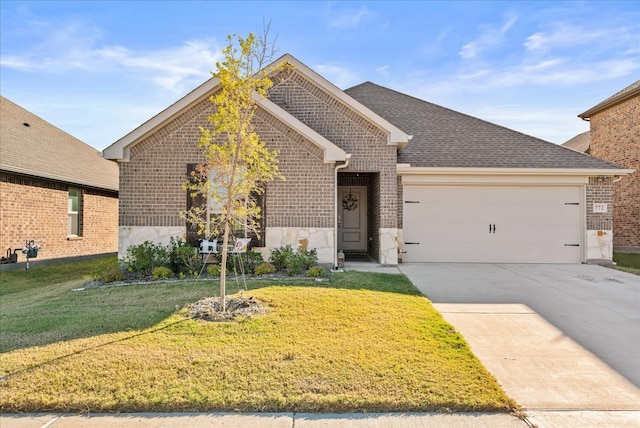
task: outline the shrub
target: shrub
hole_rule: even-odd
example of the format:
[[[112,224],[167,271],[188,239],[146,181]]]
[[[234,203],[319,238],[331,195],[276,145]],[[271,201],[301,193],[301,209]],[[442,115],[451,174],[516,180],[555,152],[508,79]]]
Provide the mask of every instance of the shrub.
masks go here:
[[[285,269],[288,275],[289,276],[293,276],[302,273],[304,270],[305,262],[304,258],[300,253],[296,252],[291,255],[291,256],[287,258],[286,262]]]
[[[290,245],[288,245],[283,247],[277,248],[272,251],[269,261],[272,263],[277,270],[282,270],[286,268],[288,260],[293,257],[294,251]]]
[[[244,253],[234,254],[230,253],[228,254],[227,263],[227,267],[228,271],[235,271],[240,268],[240,262],[246,274],[247,273],[254,273],[257,266],[263,262],[263,258],[261,253],[252,250],[248,250]]]
[[[317,252],[314,248],[310,250],[302,248],[294,251],[290,245],[273,250],[270,259],[270,260],[277,270],[286,270],[287,274],[291,276],[298,274],[308,269],[317,264]]]
[[[255,271],[254,271],[256,275],[263,275],[275,273],[276,269],[273,264],[266,262],[264,262],[255,267]]]
[[[129,270],[147,276],[152,275],[153,271],[156,267],[168,265],[169,260],[168,257],[167,250],[164,246],[147,241],[138,245],[131,246],[127,249],[127,253],[124,260],[127,265]]]
[[[201,269],[203,264],[201,256],[197,253],[197,249],[189,244],[180,237],[171,237],[168,249],[168,254],[170,266],[173,272],[177,274],[187,274],[191,275],[194,272],[199,272]]]
[[[325,270],[320,266],[315,266],[311,267],[306,273],[307,278],[308,277],[319,278],[324,277],[325,273]]]
[[[207,272],[209,276],[214,277],[219,277],[221,273],[221,266],[216,264],[212,264],[207,267]]]
[[[301,261],[305,269],[309,269],[312,267],[317,265],[317,249],[311,249],[299,248],[298,252],[301,258]]]
[[[167,267],[163,266],[159,266],[159,267],[154,268],[152,273],[153,279],[165,279],[173,277],[173,272]]]
[[[106,283],[123,280],[124,276],[122,271],[119,265],[119,261],[114,258],[101,262],[96,268],[96,270],[93,275],[94,280],[99,281]]]

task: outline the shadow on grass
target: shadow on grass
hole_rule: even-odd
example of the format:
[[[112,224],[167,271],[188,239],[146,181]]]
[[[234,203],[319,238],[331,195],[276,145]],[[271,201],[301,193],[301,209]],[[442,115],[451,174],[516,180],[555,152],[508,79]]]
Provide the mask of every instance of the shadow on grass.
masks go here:
[[[7,379],[13,376],[36,369],[37,369],[73,356],[79,355],[89,351],[102,348],[107,346],[126,341],[142,336],[155,333],[169,328],[188,320],[185,317],[185,319],[161,326],[151,330],[146,330],[141,332],[137,332],[115,340],[111,340],[91,346],[87,346],[72,352],[67,353],[27,367],[13,372],[6,373],[2,378],[2,380]]]
[[[153,327],[183,307],[206,297],[219,296],[219,281],[184,281],[159,282],[90,288],[83,291],[73,291],[68,283],[45,287],[41,290],[30,288],[26,292],[6,295],[0,305],[0,353],[69,340],[130,331],[142,331]],[[349,271],[335,274],[320,281],[304,278],[245,279],[230,274],[227,278],[227,294],[274,286],[294,286],[356,290],[366,290],[411,295],[421,294],[404,275]]]

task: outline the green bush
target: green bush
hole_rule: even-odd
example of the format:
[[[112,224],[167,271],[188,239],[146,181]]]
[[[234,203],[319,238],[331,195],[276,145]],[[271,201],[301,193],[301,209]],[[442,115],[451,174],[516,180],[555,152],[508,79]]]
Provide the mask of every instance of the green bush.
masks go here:
[[[283,270],[286,268],[288,260],[294,256],[294,251],[290,245],[278,248],[272,250],[269,261],[273,264],[276,270]]]
[[[221,273],[221,266],[216,264],[212,264],[207,267],[207,272],[209,276],[214,277],[219,277]]]
[[[254,271],[256,275],[263,275],[275,273],[276,269],[273,264],[266,262],[264,262],[255,267],[255,271]]]
[[[261,253],[252,250],[248,250],[244,253],[235,254],[228,253],[227,262],[227,269],[231,272],[240,271],[240,264],[241,262],[245,273],[254,273],[257,266],[263,262],[263,258]]]
[[[153,279],[157,280],[160,279],[165,279],[173,277],[173,272],[167,267],[163,266],[159,266],[159,267],[154,268],[152,273]]]
[[[137,273],[146,276],[151,276],[155,268],[161,266],[168,266],[169,260],[167,250],[164,246],[147,241],[138,245],[129,246],[124,260],[127,265],[129,271]]]
[[[179,237],[171,237],[168,249],[168,254],[171,270],[177,274],[186,274],[190,275],[194,272],[198,272],[201,270],[203,262],[201,256],[198,254],[197,249]]]
[[[308,270],[307,269],[306,276],[308,277],[319,278],[324,277],[325,273],[325,270],[320,266],[315,265]]]
[[[119,265],[119,261],[114,258],[110,258],[110,259],[102,262],[97,266],[95,271],[93,275],[94,280],[99,281],[106,283],[123,280],[124,276],[122,271]]]
[[[274,265],[277,270],[285,270],[289,276],[292,276],[301,273],[317,264],[317,251],[314,249],[309,250],[303,248],[295,250],[290,246],[289,245],[273,250],[269,261]]]
[[[317,249],[309,249],[301,248],[297,250],[301,258],[301,262],[303,265],[304,269],[309,269],[312,267],[317,265]]]

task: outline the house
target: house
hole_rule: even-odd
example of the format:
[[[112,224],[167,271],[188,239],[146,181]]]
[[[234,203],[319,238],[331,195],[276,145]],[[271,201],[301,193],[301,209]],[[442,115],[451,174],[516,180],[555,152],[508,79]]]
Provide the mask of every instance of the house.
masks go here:
[[[34,245],[40,247],[36,260],[64,259],[115,253],[117,249],[118,214],[118,167],[111,162],[101,158],[98,151],[5,98],[0,96],[0,248],[6,261],[10,258],[3,254],[26,246],[27,241],[34,240]],[[18,262],[27,261],[22,251],[17,251]]]
[[[613,229],[615,233],[613,239],[613,246],[616,251],[640,252],[640,107],[640,79],[621,91],[579,115],[579,117],[590,122],[589,141],[588,150],[591,155],[617,164],[636,171],[629,176],[614,182],[613,213]]]
[[[563,146],[579,152],[581,153],[590,154],[590,132],[586,131],[577,135],[561,145]]]
[[[349,257],[363,255],[390,266],[403,261],[500,262],[540,262],[581,263],[590,259],[611,260],[610,231],[599,227],[611,220],[611,184],[614,177],[629,174],[630,170],[367,82],[344,92],[288,54],[276,61],[287,61],[295,67],[277,76],[267,98],[261,101],[255,119],[255,127],[269,148],[279,150],[279,168],[287,180],[268,182],[263,200],[263,234],[253,242],[254,249],[265,252],[284,245],[304,245],[317,249],[320,262],[335,263],[339,248]],[[190,167],[204,160],[196,143],[214,108],[207,98],[217,90],[218,82],[214,77],[107,148],[103,156],[120,164],[120,204],[119,255],[123,255],[129,245],[149,240],[166,243],[171,236],[186,236],[188,228],[179,213],[191,203],[182,186]],[[603,213],[589,209],[595,205],[609,208]]]

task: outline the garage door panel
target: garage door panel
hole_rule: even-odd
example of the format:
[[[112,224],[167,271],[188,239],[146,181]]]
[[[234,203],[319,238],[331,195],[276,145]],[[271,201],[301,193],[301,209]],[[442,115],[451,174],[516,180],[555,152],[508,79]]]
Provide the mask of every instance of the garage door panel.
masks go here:
[[[578,186],[568,187],[504,186],[404,186],[404,200],[412,202],[404,204],[403,235],[406,243],[405,261],[509,262],[578,263],[582,261],[581,239],[583,235],[582,218],[582,188]]]

